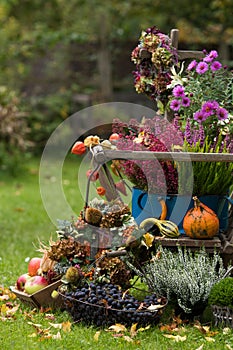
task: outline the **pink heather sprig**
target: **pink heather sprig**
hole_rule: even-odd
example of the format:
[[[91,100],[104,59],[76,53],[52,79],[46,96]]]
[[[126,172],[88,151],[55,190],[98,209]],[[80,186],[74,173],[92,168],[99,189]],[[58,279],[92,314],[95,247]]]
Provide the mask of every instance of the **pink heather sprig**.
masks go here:
[[[152,118],[145,119],[142,124],[134,121],[134,123],[129,122],[127,126],[123,126],[119,120],[114,120],[113,127],[113,132],[121,131],[120,138],[117,143],[117,149],[123,150],[142,151],[155,151],[162,152],[171,151],[173,144],[179,145],[183,145],[183,140],[177,132],[172,124],[159,116]],[[160,161],[160,162],[156,159],[148,161],[135,161],[127,160],[121,161],[123,171],[126,177],[137,187],[143,190],[148,190],[155,193],[177,193],[178,185],[178,176],[177,171],[172,162]]]

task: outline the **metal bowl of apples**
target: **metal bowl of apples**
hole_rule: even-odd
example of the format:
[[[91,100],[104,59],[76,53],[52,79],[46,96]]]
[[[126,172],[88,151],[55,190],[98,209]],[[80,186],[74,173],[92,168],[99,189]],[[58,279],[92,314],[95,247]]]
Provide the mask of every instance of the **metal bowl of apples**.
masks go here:
[[[59,294],[55,292],[57,288],[61,285],[61,279],[57,280],[51,283],[44,276],[39,274],[41,258],[33,257],[35,258],[31,258],[28,264],[28,272],[23,274],[19,276],[14,286],[9,287],[11,290],[23,303],[37,308],[48,307],[56,308],[61,307],[61,298]]]

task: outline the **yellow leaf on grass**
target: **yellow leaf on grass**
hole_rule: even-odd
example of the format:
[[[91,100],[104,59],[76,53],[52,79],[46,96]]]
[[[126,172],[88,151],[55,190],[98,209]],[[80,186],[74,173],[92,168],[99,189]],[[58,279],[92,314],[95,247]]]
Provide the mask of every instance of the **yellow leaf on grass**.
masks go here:
[[[194,350],[202,350],[204,346],[204,344],[201,345],[201,346]]]
[[[147,326],[143,328],[144,327],[140,327],[138,330],[138,332],[140,332],[150,329],[150,325]]]
[[[129,336],[125,336],[122,338],[128,342],[133,342],[132,338],[129,337]]]
[[[223,334],[227,334],[232,330],[228,327],[224,327],[223,330]]]
[[[52,326],[54,328],[58,329],[62,329],[62,323],[57,324],[51,323],[49,323],[51,327]]]
[[[71,331],[71,327],[72,323],[68,321],[67,322],[63,322],[62,325],[62,330],[65,332],[70,332]]]
[[[52,339],[59,340],[61,340],[61,336],[60,332],[56,333],[58,334],[52,335]]]
[[[94,340],[97,341],[98,341],[99,337],[101,332],[99,331],[97,331],[94,336]]]
[[[233,350],[233,348],[228,344],[226,344],[226,348],[229,350]]]
[[[127,330],[127,329],[124,325],[120,324],[117,324],[110,326],[108,329],[118,333],[119,332],[126,332]]]
[[[164,334],[163,336],[167,338],[171,339],[177,342],[184,341],[188,338],[185,336],[176,335],[176,336],[169,334]]]
[[[215,342],[215,339],[210,337],[205,337],[206,341],[211,342]]]
[[[132,337],[136,336],[137,332],[137,323],[136,323],[132,325],[130,329],[130,333],[131,337]]]

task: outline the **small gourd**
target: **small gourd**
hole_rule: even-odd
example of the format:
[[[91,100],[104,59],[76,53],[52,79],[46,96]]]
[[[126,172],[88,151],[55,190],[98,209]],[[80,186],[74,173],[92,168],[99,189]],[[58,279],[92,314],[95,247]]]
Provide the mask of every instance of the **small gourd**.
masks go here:
[[[214,211],[204,204],[196,197],[193,197],[194,203],[194,207],[189,210],[186,214],[183,221],[183,228],[187,236],[197,239],[206,239],[214,237],[218,233],[219,229],[219,221],[218,217]]]

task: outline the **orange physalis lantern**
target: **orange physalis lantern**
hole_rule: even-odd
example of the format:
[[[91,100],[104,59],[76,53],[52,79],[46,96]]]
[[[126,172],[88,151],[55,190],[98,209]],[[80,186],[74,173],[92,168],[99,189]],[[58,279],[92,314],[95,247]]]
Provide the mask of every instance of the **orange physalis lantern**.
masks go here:
[[[73,146],[71,150],[71,153],[75,154],[80,155],[84,154],[86,152],[86,148],[83,142],[79,141],[77,141]]]
[[[103,196],[105,195],[106,191],[104,187],[100,186],[96,188],[96,190],[98,194],[98,195]]]

